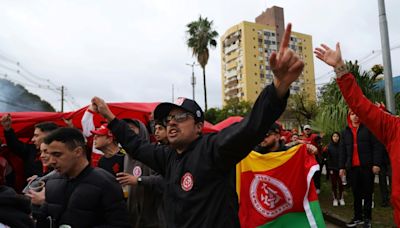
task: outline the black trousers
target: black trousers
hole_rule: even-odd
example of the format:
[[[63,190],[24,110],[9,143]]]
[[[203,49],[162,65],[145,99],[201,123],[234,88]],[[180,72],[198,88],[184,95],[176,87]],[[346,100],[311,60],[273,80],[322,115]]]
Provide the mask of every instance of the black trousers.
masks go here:
[[[390,200],[389,193],[389,187],[387,181],[387,177],[389,177],[389,183],[391,183],[391,172],[390,165],[384,164],[381,167],[381,169],[379,175],[379,184],[382,200],[382,205],[390,203],[389,202],[389,198]]]
[[[360,220],[367,219],[371,220],[372,208],[371,209],[372,203],[372,198],[374,182],[374,175],[372,171],[372,167],[361,167],[352,167],[350,171],[351,185],[352,190],[354,199],[354,218]],[[364,199],[364,208],[362,205],[362,199]]]

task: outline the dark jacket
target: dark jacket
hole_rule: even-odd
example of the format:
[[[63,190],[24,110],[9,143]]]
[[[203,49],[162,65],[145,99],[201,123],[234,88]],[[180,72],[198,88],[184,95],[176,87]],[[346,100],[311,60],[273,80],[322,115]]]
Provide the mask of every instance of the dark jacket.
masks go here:
[[[364,167],[381,166],[383,153],[383,149],[382,145],[370,131],[361,123],[357,131],[357,140],[358,150],[359,154],[360,166]],[[339,158],[339,167],[342,169],[346,168],[349,169],[352,167],[353,149],[353,134],[351,129],[348,125],[341,134],[342,136],[340,146],[341,151]]]
[[[8,147],[17,155],[23,160],[24,164],[24,169],[25,175],[26,177],[30,177],[34,175],[42,176],[43,169],[41,161],[38,159],[38,150],[37,150],[35,145],[34,144],[24,143],[19,140],[18,139],[13,129],[12,128],[9,130],[4,130],[4,134],[7,144]]]
[[[164,227],[165,219],[162,202],[162,195],[164,182],[162,176],[156,173],[146,165],[134,159],[130,155],[126,155],[124,162],[124,172],[128,173],[137,177],[140,177],[142,181],[135,186],[129,185],[129,196],[127,202],[128,205],[129,219],[134,228],[159,228]],[[139,129],[138,135],[142,140],[150,142],[150,138],[145,125],[141,122],[137,120],[131,120]]]
[[[339,163],[339,159],[341,150],[340,146],[340,142],[336,143],[332,142],[327,146],[327,169],[329,170],[333,170],[338,171],[340,168]]]
[[[34,226],[33,220],[30,217],[31,209],[30,204],[30,200],[20,195],[17,195],[13,189],[3,185],[4,186],[0,186],[0,223],[7,225],[11,227],[26,228],[33,228]]]
[[[59,175],[49,179],[46,183],[46,193],[45,191],[46,202],[42,205],[41,210],[42,214],[46,217],[51,216],[54,221],[55,227],[65,224],[75,228],[98,227],[129,227],[127,210],[123,195],[121,186],[116,181],[115,177],[103,169],[87,166],[76,178],[68,179],[64,176]]]
[[[133,133],[125,123],[117,119],[112,120],[108,126],[126,151],[135,159],[141,161],[163,176],[166,183],[164,197],[167,223],[168,227],[239,227],[238,208],[238,202],[234,182],[236,164],[250,153],[256,144],[262,141],[269,128],[279,117],[285,109],[287,98],[281,99],[277,98],[274,86],[270,85],[265,88],[256,101],[250,114],[240,122],[232,125],[216,133],[201,136],[191,143],[183,153],[179,154],[168,146],[150,144],[141,140],[137,135]]]

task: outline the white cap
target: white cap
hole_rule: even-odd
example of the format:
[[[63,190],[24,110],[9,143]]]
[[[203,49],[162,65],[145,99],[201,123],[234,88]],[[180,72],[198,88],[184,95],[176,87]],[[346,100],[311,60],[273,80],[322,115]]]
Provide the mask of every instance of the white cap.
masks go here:
[[[309,125],[305,125],[303,128],[304,130],[309,129],[311,129],[311,126]]]

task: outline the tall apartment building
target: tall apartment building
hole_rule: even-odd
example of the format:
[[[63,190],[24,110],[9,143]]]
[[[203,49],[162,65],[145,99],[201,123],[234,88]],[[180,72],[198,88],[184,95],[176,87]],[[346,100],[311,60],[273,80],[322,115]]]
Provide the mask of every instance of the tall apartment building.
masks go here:
[[[272,52],[278,50],[285,28],[283,9],[275,6],[268,9],[256,18],[256,23],[244,21],[229,28],[221,38],[222,74],[222,84],[223,102],[225,105],[227,101],[233,98],[254,102],[266,84],[270,84],[273,79],[273,74],[269,63],[269,59]],[[303,72],[297,81],[294,82],[291,87],[291,94],[305,91],[309,99],[315,101],[316,99],[316,93],[313,58],[312,37],[309,35],[296,32],[292,32],[290,40],[290,47],[298,53],[305,63]]]

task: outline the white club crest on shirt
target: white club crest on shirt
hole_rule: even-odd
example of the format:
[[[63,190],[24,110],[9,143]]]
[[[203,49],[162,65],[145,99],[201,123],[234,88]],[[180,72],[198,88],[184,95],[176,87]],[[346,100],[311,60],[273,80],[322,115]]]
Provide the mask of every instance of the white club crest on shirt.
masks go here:
[[[140,177],[142,174],[142,170],[140,166],[136,166],[134,167],[132,172],[133,176],[138,177]]]
[[[265,217],[270,218],[275,217],[279,215],[293,207],[293,198],[291,193],[284,183],[277,179],[266,175],[257,174],[253,179],[250,185],[250,198],[253,206],[259,213]]]
[[[182,176],[181,181],[181,188],[185,191],[189,191],[193,188],[194,182],[194,180],[192,174],[190,172],[187,172]]]

